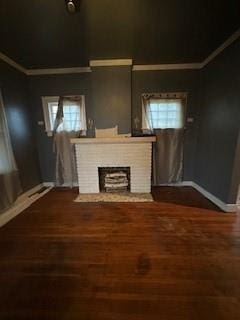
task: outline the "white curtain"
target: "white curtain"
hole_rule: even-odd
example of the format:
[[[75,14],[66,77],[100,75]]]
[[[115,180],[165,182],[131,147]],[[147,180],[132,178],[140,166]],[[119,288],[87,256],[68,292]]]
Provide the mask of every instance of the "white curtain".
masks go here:
[[[153,121],[151,113],[149,112],[150,108],[150,106],[151,96],[146,94],[144,95],[142,95],[142,130],[144,131],[148,131],[153,132]]]
[[[162,94],[142,94],[142,128],[144,132],[154,133],[156,136],[156,142],[153,148],[153,185],[170,184],[179,182],[182,180],[183,172],[183,156],[184,134],[185,107],[186,105],[186,93],[166,93]],[[175,105],[179,112],[174,112],[176,118],[168,118],[168,113],[167,111],[169,106]],[[153,110],[155,106],[158,110],[158,111]],[[161,108],[157,107],[161,104]],[[161,109],[165,111],[161,113]]]
[[[21,192],[21,187],[19,178],[17,168],[12,149],[5,112],[4,107],[2,96],[0,91],[0,211],[2,211],[10,206],[16,199]]]
[[[56,161],[55,182],[57,186],[62,186],[73,187],[77,182],[77,175],[75,153],[75,148],[73,144],[71,144],[70,139],[79,137],[81,135],[85,135],[87,127],[86,124],[86,117],[84,97],[82,96],[76,96],[74,97],[60,97],[59,100],[57,113],[54,125],[54,147],[56,155]],[[74,108],[77,108],[78,112],[74,112]]]

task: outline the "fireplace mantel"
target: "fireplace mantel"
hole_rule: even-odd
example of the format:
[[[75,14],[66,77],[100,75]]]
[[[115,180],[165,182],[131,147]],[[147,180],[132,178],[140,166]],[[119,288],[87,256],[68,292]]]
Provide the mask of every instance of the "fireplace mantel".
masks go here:
[[[77,168],[79,188],[79,193],[100,193],[99,182],[99,168],[106,167],[130,167],[130,191],[134,193],[151,193],[152,143],[157,139],[153,136],[149,137],[127,137],[105,138],[84,138],[72,139],[71,142],[75,145],[76,153]]]
[[[79,138],[71,139],[71,143],[76,144],[104,144],[129,143],[151,143],[156,141],[156,137],[154,136],[150,136],[148,137],[123,137],[103,138]]]

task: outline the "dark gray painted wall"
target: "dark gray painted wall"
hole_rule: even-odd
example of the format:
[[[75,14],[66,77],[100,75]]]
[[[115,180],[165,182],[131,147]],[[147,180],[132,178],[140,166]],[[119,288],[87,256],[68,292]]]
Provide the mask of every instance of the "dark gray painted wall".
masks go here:
[[[119,123],[120,132],[125,133],[130,132],[131,128],[131,111],[133,119],[137,114],[141,119],[141,93],[146,92],[166,92],[185,91],[189,92],[188,101],[187,115],[195,118],[195,122],[187,126],[185,134],[185,147],[184,180],[193,180],[194,172],[194,165],[196,150],[196,145],[199,93],[199,71],[184,70],[178,71],[142,72],[135,72],[131,73],[130,67],[102,67],[100,68],[94,68],[92,73],[71,75],[41,76],[35,76],[29,77],[29,89],[32,97],[31,102],[36,133],[42,177],[44,181],[53,181],[54,171],[54,155],[52,149],[52,139],[48,137],[44,131],[44,127],[37,126],[37,121],[43,120],[41,96],[50,95],[79,94],[85,94],[86,98],[86,106],[87,118],[93,118],[95,127],[100,128],[112,127]],[[132,112],[131,109],[131,76],[132,78]]]
[[[184,155],[184,180],[193,180],[194,176],[194,168],[196,149],[197,126],[199,107],[200,81],[199,74],[201,73],[197,70],[177,70],[173,71],[143,71],[133,72],[132,77],[132,116],[133,120],[137,116],[141,120],[141,93],[168,92],[188,92],[187,117],[194,117],[195,120],[193,124],[186,124],[187,129],[185,132]]]
[[[47,136],[43,127],[37,126],[37,121],[43,119],[41,96],[51,95],[82,94],[86,95],[86,107],[87,117],[94,119],[94,125],[99,128],[110,127],[120,123],[120,132],[126,132],[130,131],[131,111],[132,119],[137,116],[141,119],[141,94],[148,92],[188,92],[187,118],[192,116],[195,120],[193,124],[186,124],[184,152],[184,180],[192,180],[225,202],[229,203],[234,202],[239,182],[239,154],[237,147],[240,119],[240,63],[238,59],[240,55],[239,40],[226,50],[203,70],[147,71],[131,72],[129,67],[113,68],[94,68],[93,73],[69,75],[43,76],[35,76],[29,77],[29,91],[31,95],[31,104],[43,181],[53,181],[54,171],[54,155],[52,149],[52,139]],[[131,92],[132,94],[132,111],[130,107]]]
[[[92,116],[95,122],[95,126],[98,128],[109,128],[118,125],[119,131],[121,133],[127,133],[131,132],[131,66],[120,66],[118,67],[97,67],[93,68],[91,75],[92,91]]]
[[[29,90],[31,97],[32,116],[33,118],[42,177],[44,182],[54,181],[54,176],[55,158],[53,150],[52,138],[47,136],[43,126],[38,126],[36,122],[44,120],[42,106],[41,96],[75,95],[80,94],[85,95],[86,109],[87,119],[90,118],[94,120],[94,125],[98,128],[103,128],[112,127],[119,123],[119,131],[123,133],[130,132],[131,128],[131,71],[130,67],[110,67],[104,68],[94,68],[92,73],[59,75],[39,76],[33,76],[29,77]]]
[[[237,170],[240,170],[240,164],[235,170],[235,174],[233,174],[234,163],[236,159],[237,143],[240,126],[240,39],[225,50],[202,71],[203,98],[200,110],[201,118],[200,123],[196,162],[196,172],[195,179],[198,184],[225,202],[230,203],[234,203],[236,199],[236,187],[238,183],[231,179],[237,179]]]
[[[32,130],[33,131],[28,102],[27,81],[26,76],[12,68],[4,62],[0,61],[0,87],[2,91],[7,117],[11,140],[15,157],[19,171],[23,191],[26,191],[35,186],[41,182],[39,166],[36,149],[36,144],[33,137]]]

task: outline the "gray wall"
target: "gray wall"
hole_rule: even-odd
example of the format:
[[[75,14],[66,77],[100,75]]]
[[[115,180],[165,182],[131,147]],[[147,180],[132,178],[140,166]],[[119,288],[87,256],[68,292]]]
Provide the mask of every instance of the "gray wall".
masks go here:
[[[28,102],[27,79],[25,75],[11,67],[0,60],[0,87],[2,91],[4,103],[6,111],[10,135],[14,153],[19,171],[23,192],[35,186],[41,182],[40,173],[35,141],[32,134],[33,130]]]
[[[130,67],[102,67],[100,68],[93,68],[93,73],[70,75],[42,76],[35,76],[29,77],[29,89],[32,97],[31,101],[37,140],[37,144],[43,181],[53,181],[54,173],[54,155],[52,149],[52,139],[48,137],[44,131],[44,127],[37,126],[37,121],[43,120],[41,96],[50,95],[79,94],[85,94],[86,98],[86,106],[87,118],[93,118],[95,127],[102,128],[111,127],[119,124],[120,132],[125,133],[130,132],[131,128],[131,111],[133,119],[136,115],[141,119],[141,94],[145,92],[170,92],[181,91],[188,92],[188,99],[187,116],[194,117],[195,121],[193,124],[188,124],[185,133],[184,180],[193,180],[194,176],[194,167],[196,151],[196,143],[199,107],[200,79],[200,72],[195,70],[131,72]],[[132,95],[132,111],[131,108],[131,93]]]
[[[184,151],[184,180],[193,180],[194,176],[194,168],[196,149],[196,143],[198,123],[199,102],[200,86],[200,72],[197,70],[177,70],[173,71],[141,71],[133,72],[132,77],[132,116],[133,120],[137,116],[141,120],[141,93],[168,92],[188,92],[187,117],[194,117],[195,120],[193,124],[186,124]]]
[[[130,132],[131,128],[131,68],[125,67],[104,67],[93,68],[92,73],[58,75],[40,76],[33,76],[29,77],[29,90],[31,99],[32,115],[34,123],[38,151],[42,177],[44,182],[54,181],[54,177],[55,157],[53,151],[53,147],[52,138],[48,137],[44,130],[44,126],[38,126],[38,121],[44,121],[42,106],[41,96],[78,95],[85,94],[86,104],[86,108],[87,118],[94,119],[94,126],[101,128],[114,127],[117,123],[119,126],[119,131],[122,133]]]
[[[91,89],[92,95],[92,116],[95,122],[95,126],[98,128],[109,128],[118,125],[120,133],[127,133],[131,132],[131,66],[120,66],[118,67],[98,67],[92,68],[91,81],[92,85]]]
[[[240,173],[239,163],[240,153],[237,144],[239,134],[240,112],[240,62],[238,58],[240,54],[239,40],[228,48],[212,62],[202,70],[148,71],[131,72],[130,67],[122,67],[94,68],[92,73],[82,74],[47,76],[29,76],[29,91],[31,95],[31,105],[42,176],[43,181],[53,181],[54,173],[54,155],[52,149],[52,139],[47,136],[43,127],[37,125],[37,121],[43,120],[41,96],[52,95],[82,94],[86,95],[86,106],[87,118],[93,118],[95,126],[101,128],[109,127],[119,124],[121,132],[128,132],[131,127],[131,112],[133,118],[137,116],[141,119],[141,94],[149,92],[188,92],[187,117],[193,117],[195,121],[191,124],[186,124],[184,152],[184,180],[190,180],[194,181],[226,203],[235,202]],[[132,111],[131,108],[131,97],[132,99]]]
[[[240,126],[240,40],[238,40],[224,51],[206,67],[202,71],[203,100],[200,107],[201,115],[197,150],[195,179],[198,184],[225,202],[230,203],[234,203],[236,198],[239,175],[240,165],[236,163],[237,149],[237,144]]]

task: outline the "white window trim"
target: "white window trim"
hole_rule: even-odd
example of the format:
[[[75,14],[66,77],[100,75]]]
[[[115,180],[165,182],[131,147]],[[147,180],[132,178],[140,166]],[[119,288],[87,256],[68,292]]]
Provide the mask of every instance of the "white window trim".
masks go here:
[[[52,102],[53,103],[59,100],[59,96],[42,96],[41,99],[42,99],[42,103],[44,119],[45,127],[45,131],[49,137],[53,136],[53,131],[51,127],[51,123],[49,115],[49,111],[48,104]],[[84,112],[86,112],[85,109],[85,97],[84,95],[80,95],[83,97],[83,102],[84,104],[83,109],[84,107]],[[76,96],[77,95],[72,95],[72,97]],[[71,95],[68,95],[68,97],[71,97]]]
[[[180,100],[182,101],[183,113],[183,128],[185,128],[184,125],[185,125],[186,117],[186,109],[188,93],[186,92],[164,92],[160,93],[142,93],[141,97],[143,98],[145,96],[155,96],[157,100],[158,99],[173,99]],[[143,102],[143,99],[142,101],[142,130],[148,132],[151,130],[148,126],[148,119]]]
[[[44,117],[45,127],[45,131],[49,137],[53,135],[53,131],[52,131],[50,119],[49,114],[48,103],[51,102],[55,102],[59,100],[59,96],[43,96],[42,99],[42,104]]]

